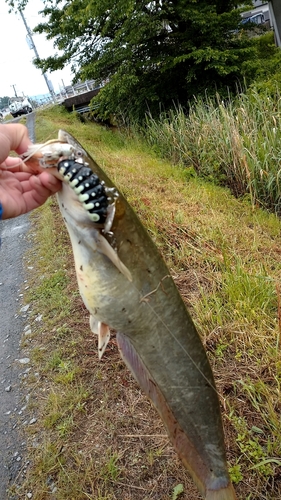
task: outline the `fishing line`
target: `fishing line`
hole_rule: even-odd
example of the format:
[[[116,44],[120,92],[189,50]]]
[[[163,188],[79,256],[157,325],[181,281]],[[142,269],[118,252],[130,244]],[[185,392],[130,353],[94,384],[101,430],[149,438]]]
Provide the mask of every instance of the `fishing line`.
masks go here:
[[[42,149],[42,147],[43,147],[51,143],[59,142],[59,140],[57,139],[51,139],[42,144],[38,144],[35,146],[37,146],[30,154],[23,158],[20,158],[20,159],[19,163],[17,163],[11,166],[5,167],[6,168],[0,167],[4,170],[14,169],[15,167],[22,166],[22,164],[26,163],[31,157]],[[49,137],[52,135],[50,134],[47,136]]]

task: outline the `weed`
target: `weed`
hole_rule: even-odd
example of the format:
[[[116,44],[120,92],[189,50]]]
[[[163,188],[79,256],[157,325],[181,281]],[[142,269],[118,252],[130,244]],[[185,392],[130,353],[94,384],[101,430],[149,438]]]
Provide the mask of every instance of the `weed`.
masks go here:
[[[178,485],[174,487],[172,496],[172,500],[178,500],[178,499],[184,491],[184,487],[183,484],[178,484]]]
[[[73,421],[73,417],[74,416],[70,415],[65,418],[64,418],[62,422],[59,423],[56,427],[58,434],[60,438],[64,438],[72,431],[74,422]]]
[[[116,481],[119,477],[121,473],[118,463],[119,460],[118,455],[116,452],[112,452],[109,449],[106,459],[105,463],[102,467],[100,473],[101,478],[105,481]]]
[[[148,142],[158,152],[175,163],[184,164],[188,169],[192,168],[200,175],[215,183],[229,186],[237,197],[249,193],[253,205],[257,203],[270,209],[276,213],[280,213],[280,176],[279,165],[281,153],[280,146],[280,129],[279,125],[281,115],[280,92],[277,86],[275,96],[269,92],[261,95],[256,88],[252,87],[250,93],[240,94],[239,99],[229,100],[226,105],[219,97],[196,101],[191,107],[188,115],[180,108],[171,110],[158,120],[148,117],[144,134]]]
[[[149,464],[150,467],[154,464],[155,460],[162,456],[163,450],[159,449],[157,450],[148,450],[147,453],[147,460]]]
[[[219,358],[223,358],[225,352],[228,347],[228,344],[220,342],[217,345],[215,352],[217,357]]]
[[[46,369],[49,370],[57,369],[60,365],[62,361],[61,358],[61,352],[59,351],[54,351],[48,361]]]
[[[229,472],[231,480],[233,484],[237,484],[241,482],[243,479],[243,475],[241,471],[241,466],[240,464],[236,464],[229,468]]]

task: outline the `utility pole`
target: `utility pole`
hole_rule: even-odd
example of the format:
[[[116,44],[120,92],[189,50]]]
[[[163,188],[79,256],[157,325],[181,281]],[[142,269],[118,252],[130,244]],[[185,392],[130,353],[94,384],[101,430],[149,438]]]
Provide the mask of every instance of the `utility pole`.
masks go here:
[[[15,95],[15,97],[18,97],[17,94],[15,87],[15,84],[9,86],[13,87]]]
[[[32,36],[32,33],[27,23],[22,10],[19,10],[19,12],[21,16],[25,26],[27,33],[29,39],[31,43],[31,48],[33,49],[37,59],[38,57],[39,59],[39,55]],[[45,80],[49,92],[54,99],[54,92],[51,86],[46,74],[42,72],[42,74]]]

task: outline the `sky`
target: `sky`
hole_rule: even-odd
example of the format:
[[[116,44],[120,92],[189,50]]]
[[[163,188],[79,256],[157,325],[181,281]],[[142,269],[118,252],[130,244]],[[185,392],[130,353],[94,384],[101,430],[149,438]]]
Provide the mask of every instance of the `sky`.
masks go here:
[[[30,97],[43,94],[48,94],[48,89],[41,71],[33,65],[32,60],[35,56],[34,51],[30,49],[26,40],[26,29],[20,15],[13,12],[9,14],[9,8],[4,0],[0,0],[0,97],[9,96],[15,96],[13,84],[18,95],[25,95]],[[27,23],[31,30],[41,21],[45,22],[46,18],[39,14],[39,11],[43,9],[43,4],[42,0],[29,0],[28,4],[24,12]],[[44,34],[34,34],[33,39],[40,57],[43,58],[55,53],[52,42],[47,40]],[[47,75],[51,81],[56,92],[62,87],[62,78],[65,85],[70,85],[72,78],[69,66],[63,70],[54,72]]]

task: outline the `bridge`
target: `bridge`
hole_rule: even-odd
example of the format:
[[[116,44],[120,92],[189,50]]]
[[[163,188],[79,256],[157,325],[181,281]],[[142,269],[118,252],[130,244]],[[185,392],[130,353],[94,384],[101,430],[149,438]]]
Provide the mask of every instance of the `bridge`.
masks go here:
[[[74,109],[79,112],[84,112],[89,111],[89,104],[92,98],[97,95],[100,90],[104,85],[104,83],[97,85],[94,80],[88,80],[88,81],[64,87],[61,91],[59,97],[58,95],[56,101],[63,105],[68,111],[72,111]]]

